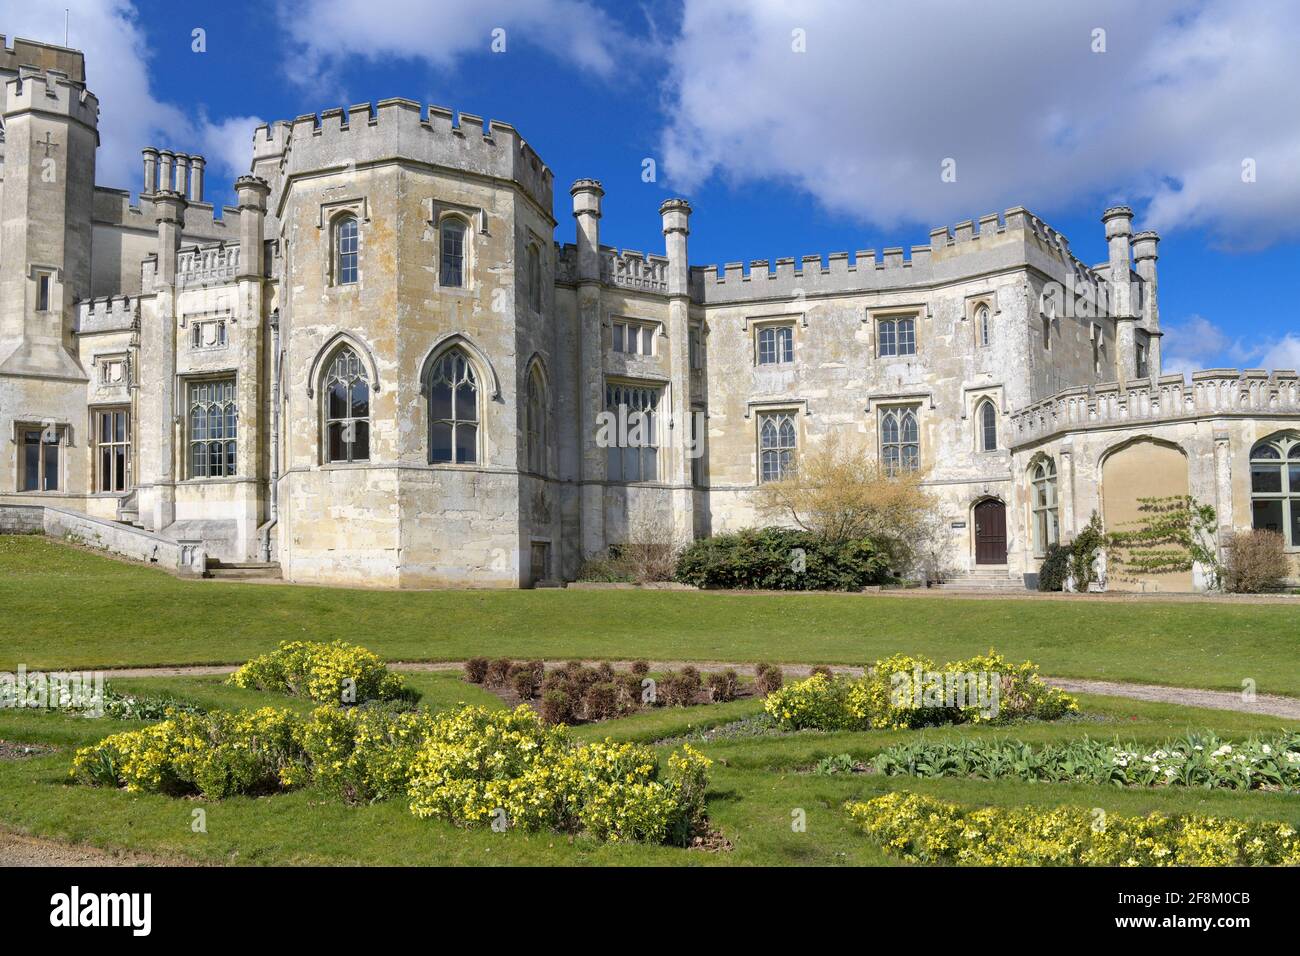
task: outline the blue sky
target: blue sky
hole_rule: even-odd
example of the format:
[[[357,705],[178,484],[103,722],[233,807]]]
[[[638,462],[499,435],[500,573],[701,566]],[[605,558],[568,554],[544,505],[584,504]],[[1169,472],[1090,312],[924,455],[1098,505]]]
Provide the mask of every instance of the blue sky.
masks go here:
[[[163,144],[209,156],[209,197],[218,200],[245,166],[252,124],[397,95],[511,122],[555,172],[557,239],[573,241],[567,185],[580,176],[598,178],[607,188],[601,238],[611,245],[660,252],[657,204],[670,195],[685,195],[695,207],[690,259],[702,264],[926,243],[930,228],[1024,204],[1062,231],[1086,263],[1106,257],[1099,212],[1114,201],[1134,205],[1138,227],[1161,231],[1160,292],[1168,362],[1182,366],[1300,366],[1300,330],[1291,293],[1300,272],[1300,125],[1285,92],[1299,88],[1300,5],[1277,1],[1158,0],[1057,5],[1015,0],[978,4],[744,0],[603,3],[596,0],[481,0],[471,6],[411,0],[284,0],[199,6],[140,0],[67,0],[56,7],[0,0],[0,32],[62,42],[64,5],[71,8],[70,44],[87,51],[90,86],[102,96],[100,182],[138,190],[139,147]],[[193,29],[206,30],[206,51],[193,51]],[[505,29],[505,52],[489,48],[496,28]],[[955,163],[956,182],[940,178],[945,159]],[[655,160],[655,182],[643,182],[645,160]],[[1247,159],[1255,168],[1254,181],[1242,181]]]

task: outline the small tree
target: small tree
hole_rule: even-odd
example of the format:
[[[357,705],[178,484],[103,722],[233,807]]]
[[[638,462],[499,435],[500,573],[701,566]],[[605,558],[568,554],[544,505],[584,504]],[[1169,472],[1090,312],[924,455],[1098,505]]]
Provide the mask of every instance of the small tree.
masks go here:
[[[797,466],[786,479],[760,484],[756,504],[761,514],[789,521],[833,544],[868,538],[888,553],[895,570],[910,570],[924,555],[926,542],[934,529],[938,503],[922,486],[923,472],[905,471],[891,476],[880,464],[875,453],[862,439],[847,441],[834,434],[800,455]]]
[[[1283,535],[1262,529],[1233,533],[1225,544],[1226,557],[1223,576],[1225,590],[1238,593],[1257,593],[1280,588],[1290,573]]]

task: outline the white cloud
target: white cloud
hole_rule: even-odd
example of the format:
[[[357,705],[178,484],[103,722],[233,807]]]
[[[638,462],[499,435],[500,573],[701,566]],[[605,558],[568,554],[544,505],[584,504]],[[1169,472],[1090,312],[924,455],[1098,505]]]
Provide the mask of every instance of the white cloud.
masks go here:
[[[1293,39],[1300,34],[1300,6],[1280,0],[1240,3],[1229,0],[1109,0],[1089,5],[1007,0],[994,4],[958,4],[927,0],[892,5],[822,0],[794,8],[781,0],[687,0],[681,36],[672,47],[662,167],[678,188],[691,189],[715,174],[738,184],[763,179],[792,181],[829,208],[886,226],[906,219],[942,224],[1022,203],[1047,214],[1092,201],[1151,201],[1145,224],[1165,231],[1188,225],[1206,226],[1226,240],[1258,245],[1300,232],[1300,135],[1292,100],[1300,75]],[[1240,165],[1246,157],[1257,161],[1258,182],[1243,184]],[[941,162],[956,160],[957,182],[940,181]],[[792,52],[791,31],[806,30],[806,53]],[[1105,29],[1106,53],[1092,53],[1093,30]]]
[[[397,57],[421,60],[439,68],[449,67],[464,55],[489,52],[495,28],[504,29],[505,56],[518,44],[535,46],[575,66],[608,77],[634,51],[610,16],[586,0],[480,0],[476,2],[431,4],[424,0],[279,0],[280,18],[297,49],[285,62],[290,76],[303,84],[330,88],[330,67],[351,57],[381,62]],[[331,88],[330,95],[343,96],[346,91]],[[359,91],[363,100],[371,91]]]
[[[133,4],[124,0],[67,0],[56,6],[5,0],[0,3],[0,26],[11,41],[16,37],[62,44],[64,33],[63,7],[70,8],[69,45],[86,53],[87,86],[100,100],[99,130],[101,142],[97,157],[96,179],[99,184],[138,192],[142,183],[141,148],[151,145],[203,153],[209,162],[207,196],[217,196],[216,183],[247,172],[251,161],[252,130],[260,121],[250,116],[212,121],[204,114],[190,115],[155,94],[148,72],[149,48]]]
[[[1188,373],[1206,368],[1223,367],[1260,368],[1272,371],[1278,369],[1300,370],[1300,333],[1287,333],[1280,339],[1245,340],[1231,337],[1213,322],[1200,315],[1195,314],[1180,323],[1163,323],[1162,354],[1162,370],[1166,373]]]

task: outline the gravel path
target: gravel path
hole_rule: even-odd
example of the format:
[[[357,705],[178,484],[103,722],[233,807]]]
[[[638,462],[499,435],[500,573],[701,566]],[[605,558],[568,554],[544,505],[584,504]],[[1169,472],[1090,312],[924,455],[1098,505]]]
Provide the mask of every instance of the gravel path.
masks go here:
[[[1045,677],[1048,682],[1067,691],[1240,712],[1300,720],[1300,699],[1279,695],[1257,694],[1253,701],[1245,701],[1240,692],[1197,689],[1093,680]],[[106,678],[220,675],[230,673],[236,668],[231,665],[205,665],[110,670],[104,671]],[[753,675],[753,664],[716,661],[649,661],[651,669],[658,671],[679,669],[688,664],[703,672],[733,669],[743,674]],[[462,662],[393,662],[393,670],[412,672],[441,672],[462,670]],[[782,669],[788,677],[804,677],[809,674],[812,664],[781,664]],[[863,667],[833,666],[834,672],[855,676],[861,675]],[[610,661],[617,669],[628,669],[632,661]],[[547,660],[546,666],[563,666],[564,660]]]
[[[152,866],[171,866],[184,865],[178,861],[131,851],[110,852],[82,844],[73,845],[28,836],[0,829],[0,867],[39,867],[62,866],[106,867]]]

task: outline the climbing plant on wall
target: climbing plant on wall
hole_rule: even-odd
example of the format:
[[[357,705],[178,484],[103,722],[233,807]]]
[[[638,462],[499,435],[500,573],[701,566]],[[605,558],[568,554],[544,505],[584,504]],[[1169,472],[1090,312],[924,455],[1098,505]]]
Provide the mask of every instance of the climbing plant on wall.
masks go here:
[[[1168,574],[1188,571],[1198,564],[1209,577],[1209,586],[1217,588],[1221,570],[1214,539],[1217,517],[1214,507],[1196,502],[1191,496],[1138,498],[1140,517],[1109,533],[1106,538],[1110,562],[1120,574],[1131,580],[1139,575]]]

